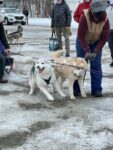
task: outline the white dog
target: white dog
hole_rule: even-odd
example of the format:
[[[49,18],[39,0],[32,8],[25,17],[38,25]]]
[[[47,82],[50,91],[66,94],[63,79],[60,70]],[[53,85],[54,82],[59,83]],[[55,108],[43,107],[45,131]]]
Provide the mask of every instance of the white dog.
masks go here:
[[[70,99],[75,99],[74,95],[73,86],[75,80],[78,80],[79,85],[81,94],[82,97],[86,97],[86,95],[83,88],[83,82],[85,74],[86,71],[88,66],[87,63],[84,58],[64,58],[60,56],[65,52],[62,50],[58,50],[60,51],[55,52],[53,56],[54,61],[55,65],[55,69],[56,77],[57,78],[61,77],[61,87],[62,89],[62,85],[66,78],[67,80],[68,78],[69,86]]]
[[[32,95],[34,92],[36,86],[47,96],[48,100],[53,101],[54,99],[54,98],[49,92],[47,88],[50,85],[52,85],[53,89],[54,87],[55,89],[61,96],[61,97],[65,97],[65,95],[60,89],[58,85],[58,82],[57,82],[55,74],[51,64],[51,62],[46,59],[42,58],[38,59],[38,60],[33,67],[32,66],[31,73],[29,83],[31,89],[30,90],[29,94]]]

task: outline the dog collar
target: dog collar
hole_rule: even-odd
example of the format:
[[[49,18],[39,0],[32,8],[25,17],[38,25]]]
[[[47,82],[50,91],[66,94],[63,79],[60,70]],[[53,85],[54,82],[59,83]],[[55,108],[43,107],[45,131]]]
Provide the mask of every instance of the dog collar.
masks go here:
[[[42,79],[48,84],[49,84],[51,79],[51,75],[48,79]]]

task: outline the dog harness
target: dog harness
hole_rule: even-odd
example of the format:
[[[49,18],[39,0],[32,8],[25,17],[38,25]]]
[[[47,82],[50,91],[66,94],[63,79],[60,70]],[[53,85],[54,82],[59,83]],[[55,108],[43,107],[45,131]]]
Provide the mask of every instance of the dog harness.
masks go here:
[[[48,84],[46,85],[50,84],[51,76],[47,79],[45,79],[41,78]]]

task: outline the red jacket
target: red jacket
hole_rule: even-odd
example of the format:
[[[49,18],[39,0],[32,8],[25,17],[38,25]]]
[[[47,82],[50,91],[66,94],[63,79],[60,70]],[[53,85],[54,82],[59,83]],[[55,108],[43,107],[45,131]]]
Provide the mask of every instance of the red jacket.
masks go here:
[[[76,22],[79,23],[81,15],[83,14],[83,10],[85,9],[89,9],[90,5],[91,1],[91,0],[90,1],[90,2],[85,2],[86,1],[84,0],[85,1],[79,4],[74,13],[73,17]]]
[[[88,45],[85,39],[85,38],[87,31],[88,28],[86,18],[84,14],[83,14],[80,20],[80,23],[79,24],[77,36],[80,41],[81,45],[81,46],[84,50],[85,52],[89,52],[90,50],[90,48],[89,43]],[[105,24],[99,40],[98,44],[96,48],[96,49],[98,53],[100,49],[101,50],[108,39],[110,30],[109,24],[109,20],[107,20]],[[105,20],[106,19],[106,15],[107,14],[103,15],[103,19]],[[93,19],[93,17],[90,18]]]

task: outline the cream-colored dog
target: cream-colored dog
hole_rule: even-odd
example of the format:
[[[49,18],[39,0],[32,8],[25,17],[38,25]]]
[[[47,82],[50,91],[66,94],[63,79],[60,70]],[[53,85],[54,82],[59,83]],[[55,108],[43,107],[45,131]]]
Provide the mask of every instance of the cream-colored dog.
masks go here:
[[[73,88],[74,81],[77,80],[78,80],[79,85],[81,94],[82,97],[86,97],[86,95],[83,88],[83,82],[85,74],[86,71],[88,66],[87,63],[84,58],[79,58],[81,57],[75,58],[68,58],[70,57],[64,58],[60,56],[62,56],[64,52],[63,50],[60,50],[56,52],[53,55],[53,56],[55,67],[54,67],[57,79],[60,77],[61,77],[61,85],[60,85],[62,89],[63,82],[67,79],[68,79],[69,85],[70,100],[71,99],[75,99]]]

